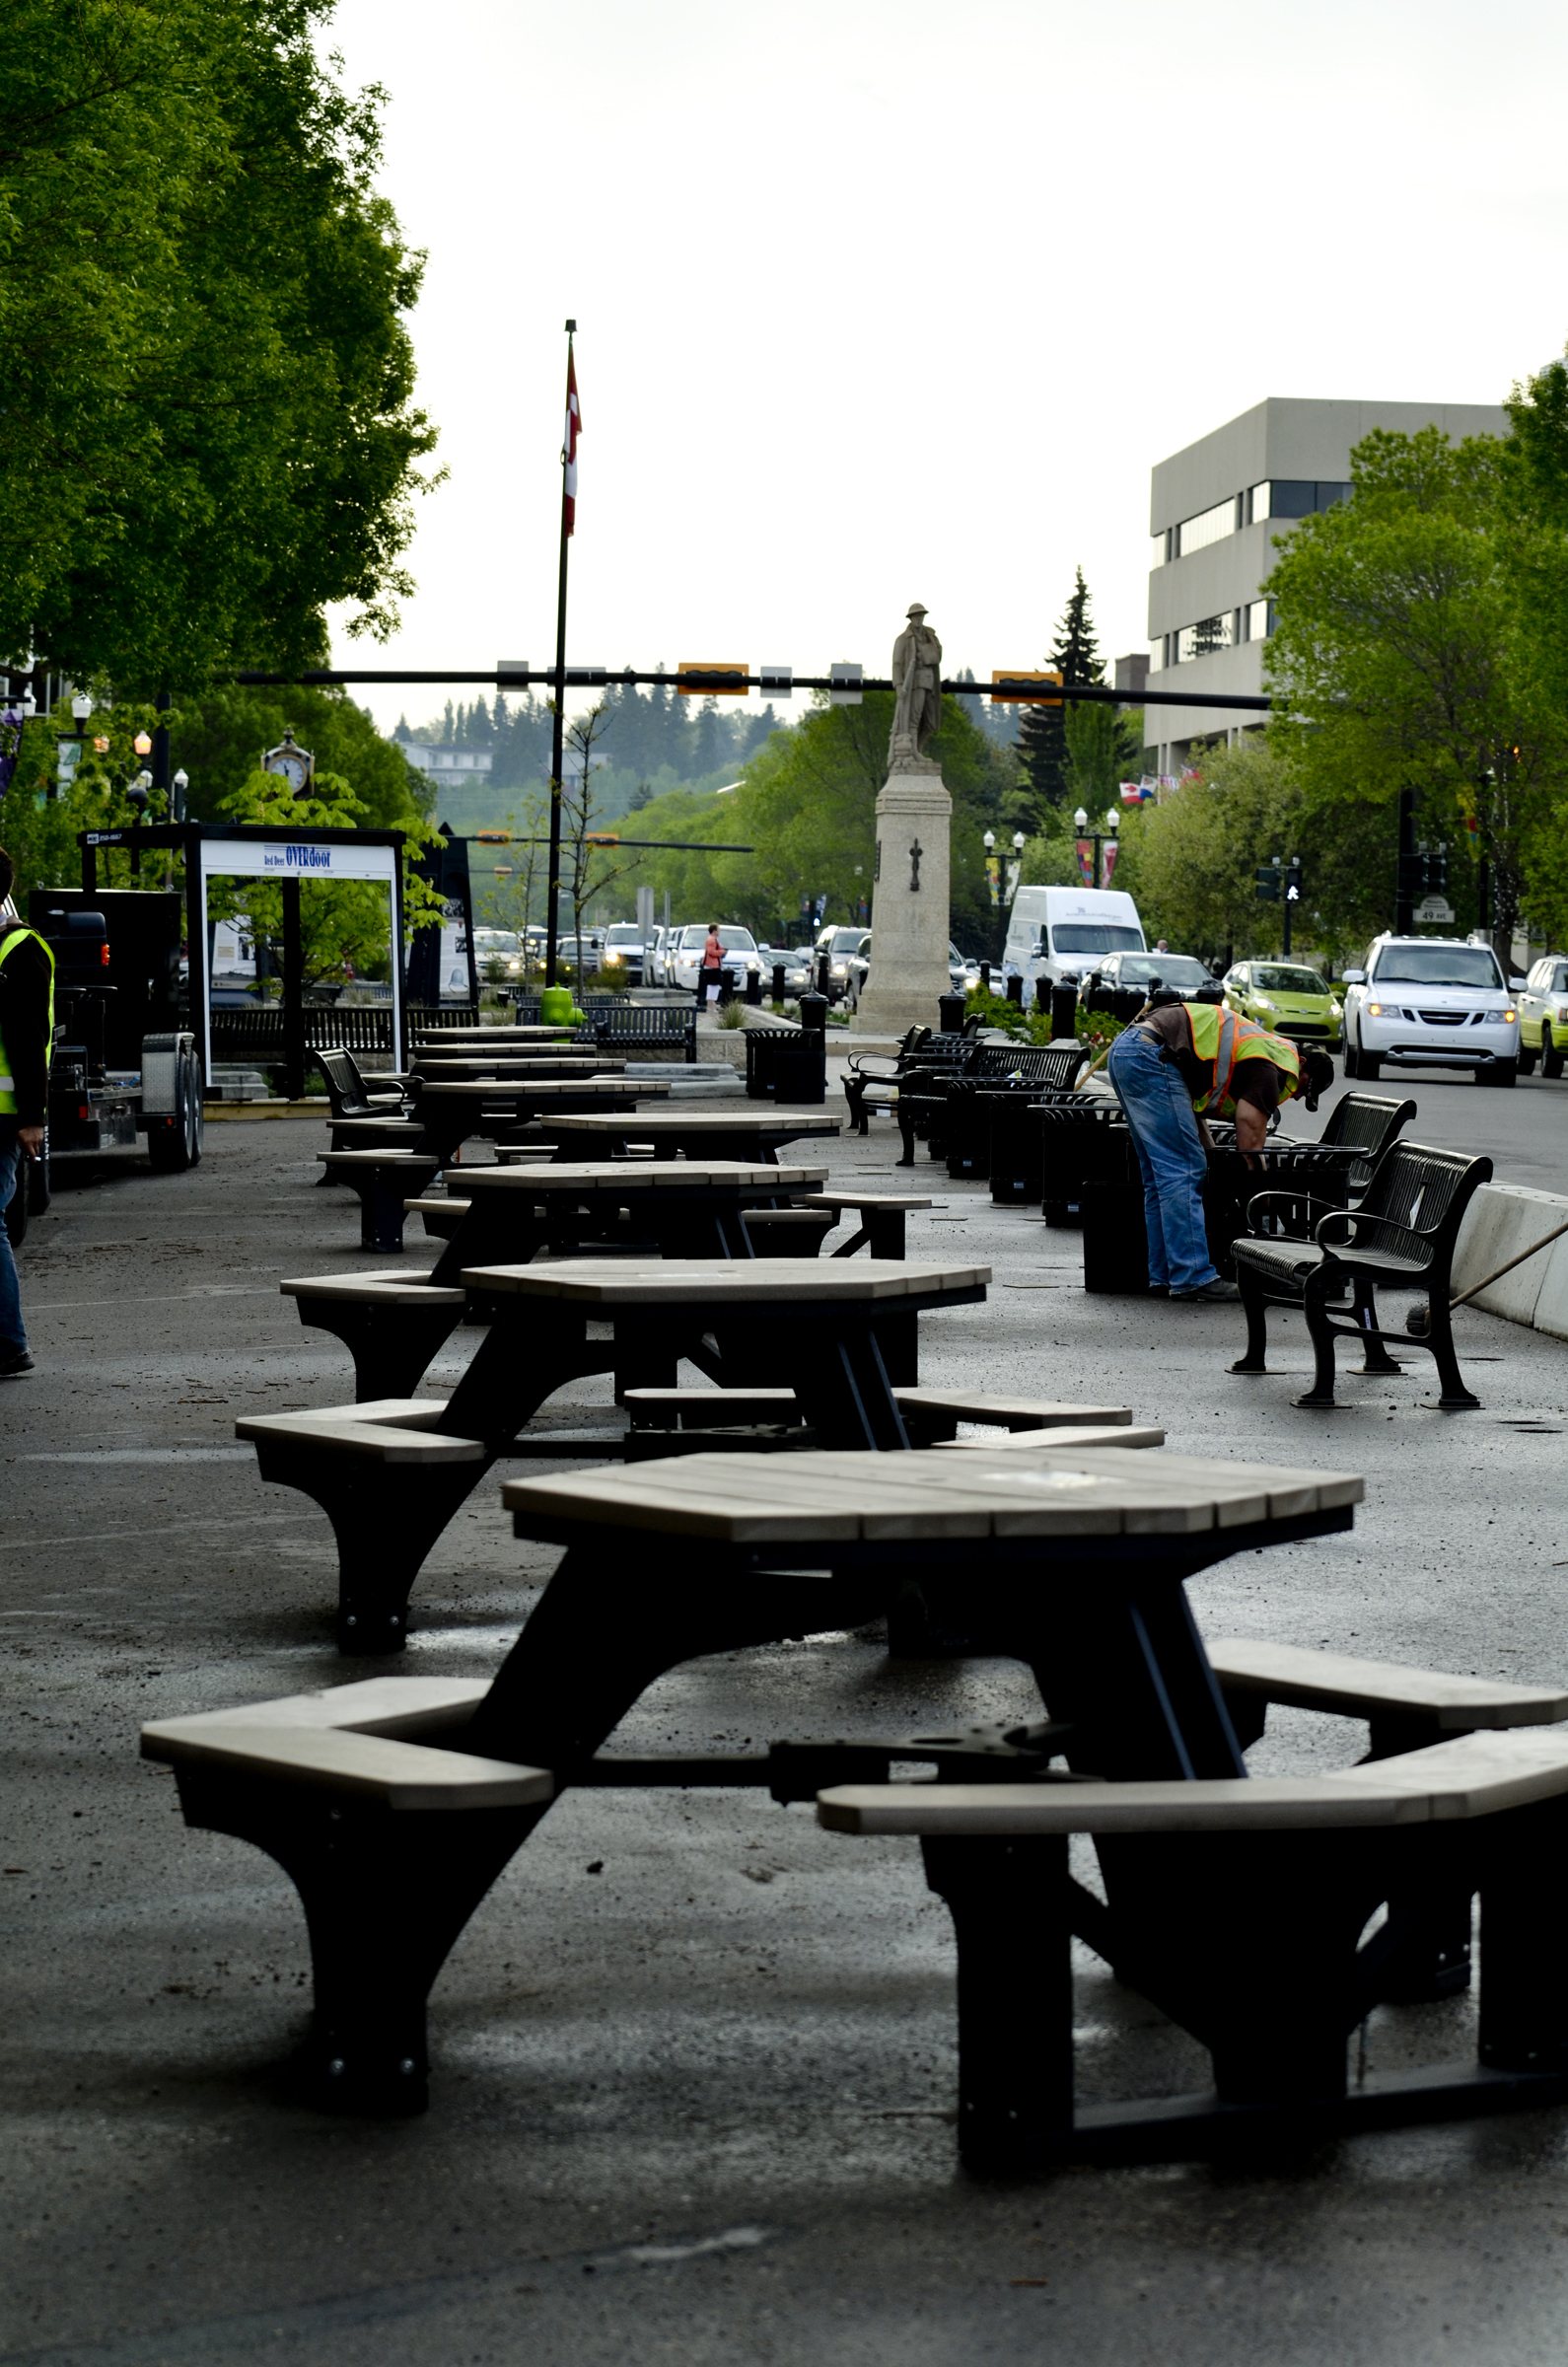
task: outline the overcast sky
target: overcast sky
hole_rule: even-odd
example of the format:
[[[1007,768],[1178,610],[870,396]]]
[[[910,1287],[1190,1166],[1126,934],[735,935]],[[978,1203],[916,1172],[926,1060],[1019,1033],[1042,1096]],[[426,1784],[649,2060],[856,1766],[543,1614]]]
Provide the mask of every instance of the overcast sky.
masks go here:
[[[584,428],[568,653],[575,664],[783,661],[805,674],[846,658],[883,673],[907,605],[925,601],[950,668],[1037,667],[1081,562],[1106,656],[1145,645],[1150,466],[1267,395],[1495,402],[1568,339],[1568,148],[1561,125],[1568,12],[1543,0],[1211,0],[1207,7],[1050,0],[804,0],[763,8],[728,0],[339,0],[334,32],[350,81],[388,88],[386,192],[429,264],[414,327],[423,402],[439,426],[448,481],[421,503],[402,628],[384,654],[338,633],[336,662],[472,665],[552,658],[565,317],[574,315]],[[440,691],[361,692],[384,724],[440,710]]]

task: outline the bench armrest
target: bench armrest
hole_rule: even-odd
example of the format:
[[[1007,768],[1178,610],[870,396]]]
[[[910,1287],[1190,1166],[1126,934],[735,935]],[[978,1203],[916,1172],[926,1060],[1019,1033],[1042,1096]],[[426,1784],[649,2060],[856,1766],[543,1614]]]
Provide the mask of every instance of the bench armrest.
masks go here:
[[[1275,1209],[1291,1212],[1298,1230],[1292,1237],[1305,1241],[1319,1238],[1319,1226],[1330,1215],[1347,1213],[1333,1203],[1314,1198],[1308,1194],[1281,1189],[1252,1195],[1247,1202],[1246,1211],[1248,1235],[1258,1236]]]

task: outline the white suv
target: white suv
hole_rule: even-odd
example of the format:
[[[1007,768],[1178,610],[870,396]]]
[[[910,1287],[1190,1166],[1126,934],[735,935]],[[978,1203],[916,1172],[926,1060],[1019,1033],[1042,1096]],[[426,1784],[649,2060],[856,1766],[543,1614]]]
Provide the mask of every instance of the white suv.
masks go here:
[[[1364,968],[1344,971],[1344,1064],[1347,1077],[1375,1082],[1383,1065],[1470,1068],[1477,1082],[1513,1087],[1519,1070],[1520,1031],[1517,1002],[1490,947],[1452,940],[1385,935],[1372,942]]]

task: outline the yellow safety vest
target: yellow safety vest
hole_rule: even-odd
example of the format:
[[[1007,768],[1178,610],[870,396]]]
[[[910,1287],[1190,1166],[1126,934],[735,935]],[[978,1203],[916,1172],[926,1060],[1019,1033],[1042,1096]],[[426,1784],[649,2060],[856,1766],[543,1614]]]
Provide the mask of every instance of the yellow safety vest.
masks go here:
[[[54,1019],[53,1000],[54,956],[44,940],[26,927],[18,927],[0,937],[0,968],[18,944],[33,936],[42,947],[48,959],[50,978],[48,1014],[45,1039],[46,1046],[52,1043]],[[2,1027],[0,1028],[0,1116],[15,1116],[19,1110]],[[0,1017],[4,1010],[4,997],[0,994]]]
[[[1234,1114],[1235,1101],[1231,1087],[1237,1063],[1247,1058],[1267,1058],[1281,1075],[1280,1100],[1290,1099],[1300,1088],[1300,1055],[1292,1042],[1216,1004],[1188,1002],[1182,1006],[1189,1027],[1194,1056],[1210,1070],[1212,1085],[1193,1105],[1197,1112],[1226,1119]]]

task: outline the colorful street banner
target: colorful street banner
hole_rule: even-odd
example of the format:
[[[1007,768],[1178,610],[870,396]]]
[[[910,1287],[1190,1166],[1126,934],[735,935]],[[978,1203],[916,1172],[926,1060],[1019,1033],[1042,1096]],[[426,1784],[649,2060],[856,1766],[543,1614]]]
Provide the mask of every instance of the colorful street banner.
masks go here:
[[[1079,838],[1075,842],[1077,856],[1084,885],[1092,889],[1096,886],[1094,854],[1094,842],[1088,838]]]
[[[1119,842],[1112,838],[1105,846],[1103,860],[1103,884],[1106,889],[1110,887],[1119,852]]]

